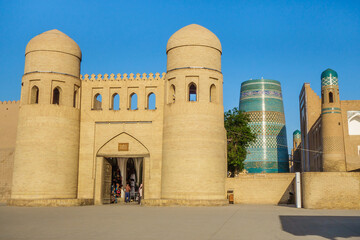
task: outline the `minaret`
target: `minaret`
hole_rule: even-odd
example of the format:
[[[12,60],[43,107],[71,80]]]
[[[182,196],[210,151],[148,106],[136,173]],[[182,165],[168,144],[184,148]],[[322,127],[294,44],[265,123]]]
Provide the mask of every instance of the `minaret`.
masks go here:
[[[293,133],[293,149],[295,149],[296,150],[300,144],[301,142],[301,132],[299,130],[295,130]]]
[[[341,111],[341,104],[339,95],[338,76],[336,72],[332,69],[328,69],[321,73],[321,97],[322,105],[321,122],[322,150],[323,172],[331,172],[346,171],[345,160],[343,127]]]
[[[192,202],[198,200],[216,204],[226,200],[225,183],[227,166],[226,159],[226,132],[224,126],[223,87],[223,78],[221,70],[221,58],[222,50],[220,41],[214,34],[204,27],[195,24],[191,24],[179,30],[171,36],[167,44],[167,67],[165,91],[166,95],[164,113],[163,153],[162,174],[162,199],[177,200]]]
[[[25,70],[22,79],[21,97],[15,154],[12,192],[10,204],[17,205],[26,205],[27,201],[39,200],[45,203],[49,199],[73,199],[77,197],[77,183],[80,115],[79,104],[80,72],[81,52],[79,47],[73,40],[63,33],[57,30],[51,30],[34,37],[27,45],[25,53]]]

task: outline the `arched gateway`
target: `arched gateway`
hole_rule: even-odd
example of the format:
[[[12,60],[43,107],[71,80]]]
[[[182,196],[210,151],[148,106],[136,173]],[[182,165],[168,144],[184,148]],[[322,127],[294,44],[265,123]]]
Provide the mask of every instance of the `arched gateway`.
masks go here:
[[[144,182],[146,173],[144,171],[144,162],[149,160],[150,154],[148,150],[139,140],[125,132],[122,132],[109,140],[102,146],[101,146],[96,155],[96,172],[95,195],[95,204],[103,204],[111,202],[111,191],[117,183],[119,187],[125,187],[127,183],[132,187],[131,192],[132,197],[135,192],[137,192],[139,185],[142,184],[145,186]],[[123,202],[124,196],[120,196]]]

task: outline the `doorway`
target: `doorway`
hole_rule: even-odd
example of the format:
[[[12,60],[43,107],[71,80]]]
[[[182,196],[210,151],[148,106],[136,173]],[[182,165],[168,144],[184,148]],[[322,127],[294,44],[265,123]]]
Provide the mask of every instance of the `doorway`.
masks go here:
[[[139,187],[143,182],[143,157],[130,157],[126,158],[122,157],[109,157],[104,160],[109,163],[112,167],[111,176],[111,184],[104,186],[104,193],[110,193],[110,201],[106,201],[111,204],[124,203],[125,201],[125,197],[126,185],[129,184],[130,188],[130,202],[136,202],[138,198],[139,191]],[[104,196],[104,200],[108,196]]]

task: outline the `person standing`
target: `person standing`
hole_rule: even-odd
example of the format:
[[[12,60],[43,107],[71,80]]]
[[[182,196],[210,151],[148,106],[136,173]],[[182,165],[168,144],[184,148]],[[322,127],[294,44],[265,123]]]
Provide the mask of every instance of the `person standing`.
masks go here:
[[[128,202],[130,202],[130,192],[131,188],[130,188],[129,184],[127,184],[125,190],[125,200],[126,204]]]
[[[143,188],[143,185],[142,182],[138,190],[139,195],[138,200],[139,205],[141,205],[141,201]]]

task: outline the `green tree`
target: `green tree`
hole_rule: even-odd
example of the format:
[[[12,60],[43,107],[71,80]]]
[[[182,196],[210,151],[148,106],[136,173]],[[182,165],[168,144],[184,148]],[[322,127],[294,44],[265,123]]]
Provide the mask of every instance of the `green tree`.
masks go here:
[[[224,122],[225,128],[227,132],[227,149],[228,167],[228,171],[230,171],[232,176],[236,173],[242,171],[244,167],[243,161],[245,160],[247,152],[245,147],[248,147],[250,143],[254,142],[257,136],[253,133],[248,125],[249,119],[248,115],[241,111],[236,108],[233,109],[228,111],[224,115]]]

